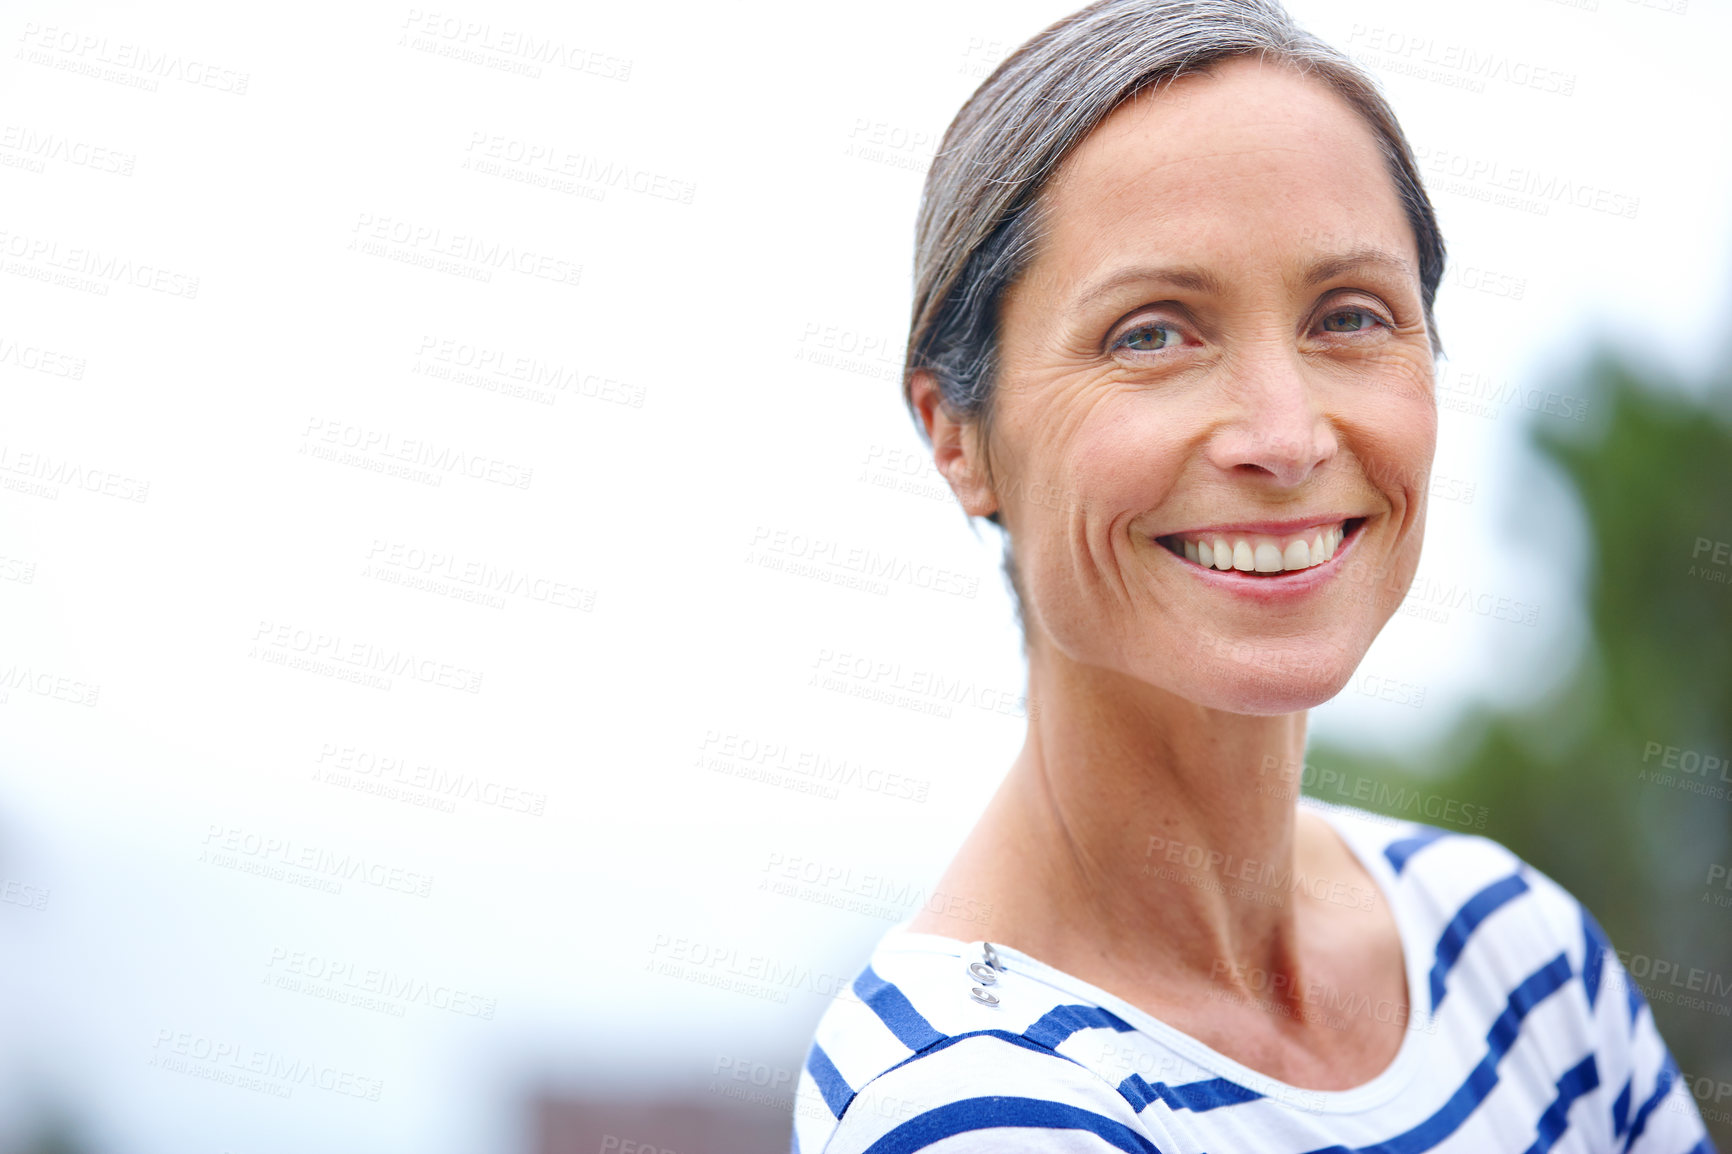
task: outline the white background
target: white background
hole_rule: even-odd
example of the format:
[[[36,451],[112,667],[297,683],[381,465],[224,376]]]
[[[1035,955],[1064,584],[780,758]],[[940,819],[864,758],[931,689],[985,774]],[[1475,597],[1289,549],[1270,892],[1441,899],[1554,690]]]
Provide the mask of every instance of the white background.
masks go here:
[[[996,532],[973,534],[918,455],[896,386],[920,178],[936,140],[972,87],[1013,47],[1070,9],[1064,3],[473,5],[417,18],[415,8],[27,5],[10,11],[0,69],[0,1131],[64,1101],[103,1150],[524,1150],[522,1095],[533,1085],[704,1088],[721,1058],[795,1069],[825,988],[851,976],[890,921],[758,890],[768,866],[850,871],[847,886],[887,886],[905,911],[928,888],[1020,744],[1021,655],[998,571]],[[1516,700],[1543,690],[1580,636],[1581,527],[1556,482],[1519,450],[1527,398],[1566,397],[1578,355],[1607,339],[1685,375],[1707,366],[1728,313],[1732,18],[1713,0],[1599,0],[1594,10],[1545,0],[1292,5],[1306,25],[1371,66],[1422,157],[1452,257],[1437,312],[1458,390],[1446,391],[1434,499],[1417,603],[1505,599],[1535,609],[1532,626],[1467,609],[1398,614],[1364,661],[1365,677],[1314,717],[1333,741],[1400,749],[1441,734],[1474,696]],[[159,1060],[219,1046],[300,1063],[378,1100],[302,1084],[286,1099],[224,1086]],[[816,664],[865,657],[883,678],[935,674],[970,689],[945,717],[808,684]],[[816,758],[855,775],[833,798],[717,770],[705,755]],[[354,977],[385,970],[418,992],[383,998],[384,1010],[335,1003],[270,982],[340,964]],[[822,540],[890,562],[881,591],[766,568]],[[388,689],[277,661],[324,636],[343,654],[411,659],[432,678],[388,676]],[[1496,205],[1491,173],[1635,209],[1619,216],[1539,194]],[[487,350],[495,367],[534,364],[565,386],[513,396],[509,374],[477,369],[477,380],[450,373]],[[439,571],[508,582],[495,604],[411,586]],[[575,66],[509,72],[524,35],[552,41]],[[334,894],[290,882],[318,875],[283,861],[348,862]],[[373,437],[372,467],[314,455],[335,441]],[[439,484],[379,472],[387,451],[421,458]],[[705,974],[794,973],[741,991],[703,984]],[[487,264],[503,248],[576,284]],[[410,262],[436,245],[457,247],[454,273]],[[428,467],[425,453],[455,453],[480,474]],[[479,693],[440,683],[480,673]]]

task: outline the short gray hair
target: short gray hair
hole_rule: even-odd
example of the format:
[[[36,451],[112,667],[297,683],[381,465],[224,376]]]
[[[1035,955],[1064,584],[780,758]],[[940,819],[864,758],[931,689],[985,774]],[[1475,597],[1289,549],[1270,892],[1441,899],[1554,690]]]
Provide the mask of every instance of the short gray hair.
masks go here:
[[[934,376],[945,408],[954,418],[977,423],[984,448],[991,425],[998,349],[998,310],[1002,297],[1028,267],[1043,231],[1041,193],[1068,154],[1120,104],[1146,91],[1231,57],[1252,56],[1287,63],[1327,84],[1364,118],[1379,142],[1417,242],[1425,318],[1434,354],[1442,353],[1432,309],[1445,264],[1445,246],[1408,142],[1374,79],[1343,54],[1298,27],[1276,0],[1099,0],[1044,30],[1003,61],[965,103],[947,130],[926,177],[916,232],[914,303],[903,373],[904,398],[912,410],[912,376],[923,369]],[[1020,604],[1021,595],[1007,538],[1005,567]]]

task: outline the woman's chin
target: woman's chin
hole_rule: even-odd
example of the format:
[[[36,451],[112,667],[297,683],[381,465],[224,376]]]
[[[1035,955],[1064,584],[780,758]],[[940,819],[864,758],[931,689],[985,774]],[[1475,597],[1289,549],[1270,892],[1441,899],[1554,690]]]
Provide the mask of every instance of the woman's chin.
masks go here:
[[[1192,672],[1195,679],[1190,687],[1176,687],[1180,694],[1203,706],[1224,712],[1260,716],[1275,716],[1309,710],[1335,697],[1348,683],[1358,663],[1343,656],[1335,660],[1309,660],[1291,665],[1266,657],[1260,662],[1237,662],[1231,658],[1210,660]]]
[[[1328,701],[1340,691],[1341,685],[1324,686],[1264,683],[1230,687],[1215,700],[1199,702],[1219,711],[1256,716],[1277,716],[1306,711]]]

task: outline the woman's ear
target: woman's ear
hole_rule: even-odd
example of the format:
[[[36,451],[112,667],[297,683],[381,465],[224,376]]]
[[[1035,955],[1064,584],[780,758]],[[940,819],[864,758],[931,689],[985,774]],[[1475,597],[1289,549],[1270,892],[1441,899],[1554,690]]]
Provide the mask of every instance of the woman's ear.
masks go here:
[[[954,420],[942,398],[937,381],[929,370],[915,371],[910,383],[910,397],[932,447],[935,467],[946,479],[969,516],[987,516],[998,511],[998,502],[988,481],[984,460],[985,448],[978,434],[978,424]]]

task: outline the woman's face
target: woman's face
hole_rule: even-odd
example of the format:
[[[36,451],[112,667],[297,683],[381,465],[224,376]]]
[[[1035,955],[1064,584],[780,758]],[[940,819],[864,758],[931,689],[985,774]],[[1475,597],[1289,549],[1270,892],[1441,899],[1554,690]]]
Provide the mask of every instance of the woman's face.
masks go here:
[[[1002,303],[1000,369],[992,432],[993,499],[1014,542],[1030,626],[1075,661],[1120,672],[1211,708],[1263,715],[1306,709],[1336,694],[1406,593],[1418,562],[1436,429],[1432,355],[1424,319],[1415,240],[1375,136],[1354,111],[1320,82],[1242,57],[1120,107],[1071,155],[1046,191],[1049,228],[1038,255]]]

